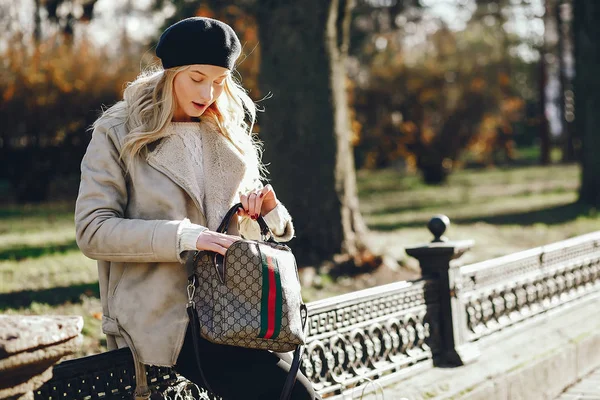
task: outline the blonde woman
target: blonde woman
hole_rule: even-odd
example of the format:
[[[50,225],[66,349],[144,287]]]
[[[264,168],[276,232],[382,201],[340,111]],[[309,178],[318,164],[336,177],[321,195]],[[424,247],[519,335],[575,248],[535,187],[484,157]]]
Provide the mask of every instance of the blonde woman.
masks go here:
[[[202,372],[197,367],[185,306],[187,279],[182,257],[190,250],[207,250],[223,254],[239,235],[252,239],[260,238],[256,217],[263,216],[278,241],[289,241],[294,235],[292,219],[270,185],[263,186],[259,147],[251,136],[252,126],[245,123],[245,117],[254,122],[256,107],[242,87],[235,83],[231,74],[241,50],[240,42],[231,27],[219,21],[206,18],[190,18],[172,25],[162,34],[156,51],[163,68],[143,74],[126,87],[123,100],[106,110],[94,124],[92,138],[81,165],[81,181],[75,215],[77,242],[84,254],[98,261],[100,290],[103,313],[102,325],[109,349],[129,347],[134,357],[137,379],[136,398],[148,398],[149,392],[145,376],[145,365],[172,366],[190,381],[203,385]],[[204,376],[212,389],[225,399],[278,399],[290,364],[272,352],[217,345],[200,338],[200,351]],[[318,399],[307,379],[299,374],[292,395],[294,399]],[[215,232],[226,211],[237,202],[244,204],[225,235]]]

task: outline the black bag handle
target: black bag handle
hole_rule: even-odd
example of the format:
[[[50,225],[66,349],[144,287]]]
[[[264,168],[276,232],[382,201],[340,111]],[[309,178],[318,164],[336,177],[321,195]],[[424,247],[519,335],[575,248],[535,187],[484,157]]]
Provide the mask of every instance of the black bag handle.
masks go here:
[[[243,207],[241,202],[232,206],[225,215],[216,231],[217,232],[226,234],[231,220],[237,212],[238,208]],[[259,216],[257,220],[264,241],[279,244],[275,239],[273,234],[262,216]],[[186,263],[186,269],[188,277],[188,281],[197,287],[198,283],[194,281],[194,261],[199,252],[200,251],[193,251],[192,255],[188,256]],[[214,258],[214,263],[223,283],[224,278],[224,257],[218,253],[215,253]]]
[[[223,219],[216,232],[222,233],[226,233],[230,223],[231,219],[237,212],[238,208],[243,207],[242,203],[238,203],[233,206],[230,209],[226,214]],[[260,227],[261,234],[265,240],[271,242],[278,243],[274,238],[274,236],[271,231],[263,217],[259,216],[257,220]]]
[[[242,203],[238,203],[233,206],[230,209],[226,214],[218,228],[217,232],[226,234],[232,217],[237,213],[238,208],[242,207]],[[263,217],[259,216],[257,220],[260,227],[261,234],[264,241],[279,244],[274,238],[274,236]],[[214,264],[219,276],[221,283],[225,283],[225,273],[224,256],[218,253],[215,253],[214,258]]]

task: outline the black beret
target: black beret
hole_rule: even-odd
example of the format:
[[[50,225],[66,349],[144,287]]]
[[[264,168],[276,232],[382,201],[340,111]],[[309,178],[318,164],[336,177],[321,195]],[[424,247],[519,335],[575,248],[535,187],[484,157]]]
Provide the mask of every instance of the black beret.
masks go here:
[[[156,55],[160,58],[164,69],[187,65],[200,64],[214,65],[233,70],[235,62],[241,52],[241,44],[233,29],[228,25],[215,19],[200,17],[192,17],[180,21],[167,28],[160,37],[156,50]]]

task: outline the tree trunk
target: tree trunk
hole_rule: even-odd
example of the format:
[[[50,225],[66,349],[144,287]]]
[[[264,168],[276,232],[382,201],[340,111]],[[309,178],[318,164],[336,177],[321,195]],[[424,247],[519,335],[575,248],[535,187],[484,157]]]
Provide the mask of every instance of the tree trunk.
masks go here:
[[[570,35],[571,29],[565,21],[563,17],[564,7],[569,5],[563,4],[563,0],[559,0],[556,5],[555,14],[556,22],[558,33],[558,53],[559,71],[560,93],[560,115],[562,128],[563,142],[563,147],[562,162],[572,162],[576,160],[574,141],[575,139],[573,130],[572,105],[568,103],[573,99],[567,97],[567,91],[572,91],[572,85],[566,71],[568,67],[566,61],[567,56],[571,50],[572,42]]]
[[[486,90],[477,88],[466,91],[460,98],[457,106],[444,122],[437,135],[431,143],[417,152],[417,166],[422,174],[424,182],[428,184],[444,184],[452,170],[454,162],[460,158],[461,153],[476,134],[483,119],[486,110],[496,105],[492,96],[486,94]]]
[[[346,68],[352,0],[306,0],[298,3],[285,0],[272,0],[259,2],[257,17],[260,41],[261,65],[259,80],[262,94],[273,93],[273,98],[265,102],[266,114],[259,116],[260,134],[265,143],[265,161],[270,164],[270,178],[279,198],[285,203],[293,216],[296,229],[296,238],[291,243],[300,264],[310,264],[329,259],[336,254],[345,254],[356,257],[363,248],[362,235],[366,230],[359,211],[353,153],[350,141],[350,120],[346,87]]]
[[[541,51],[539,65],[539,119],[538,132],[540,143],[540,164],[547,165],[550,163],[550,153],[551,149],[549,123],[546,114],[546,86],[548,78],[547,69],[545,58],[546,51],[545,49],[545,45],[543,45]]]
[[[600,3],[596,0],[574,0],[574,6],[573,25],[575,41],[575,62],[576,74],[574,82],[576,115],[575,124],[576,128],[583,140],[582,157],[582,170],[580,192],[580,201],[591,206],[600,207],[600,150],[600,135],[598,131],[600,124],[599,108],[600,104],[600,77],[598,73],[600,66],[600,44],[597,40],[600,36]]]
[[[40,0],[35,0],[34,3],[34,27],[33,36],[34,42],[36,45],[40,43],[41,39],[41,23],[40,8],[41,8],[40,4]]]

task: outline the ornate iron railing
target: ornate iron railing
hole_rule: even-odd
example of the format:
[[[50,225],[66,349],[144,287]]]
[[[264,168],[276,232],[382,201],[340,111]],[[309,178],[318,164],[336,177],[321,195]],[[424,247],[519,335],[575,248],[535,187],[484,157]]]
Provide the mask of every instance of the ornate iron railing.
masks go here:
[[[479,353],[477,342],[484,337],[501,337],[493,334],[509,327],[525,326],[525,322],[532,322],[548,310],[575,304],[575,300],[600,295],[600,231],[494,259],[463,266],[457,259],[473,245],[470,241],[455,242],[449,241],[442,236],[449,222],[446,216],[437,216],[430,221],[429,228],[434,235],[432,243],[423,246],[407,248],[407,253],[418,259],[424,276],[437,282],[440,286],[440,301],[441,349],[439,361],[457,365],[475,360]]]
[[[457,268],[450,268],[450,282],[454,283],[456,319],[460,333],[459,342],[472,342],[505,328],[582,297],[600,290],[600,232],[593,233],[503,257]]]
[[[384,377],[390,381],[406,374],[421,362],[431,360],[439,346],[438,311],[438,288],[435,282],[426,280],[411,282],[399,282],[314,302],[308,304],[307,342],[301,366],[303,371],[315,385],[315,389],[323,396],[331,396],[358,387],[366,382]],[[53,379],[36,392],[36,399],[123,399],[131,397],[135,379],[133,363],[128,348],[64,362],[55,367]],[[178,376],[169,368],[149,367],[148,372],[148,381],[155,389],[160,391],[177,382]]]
[[[430,360],[439,347],[439,329],[437,325],[439,308],[438,303],[438,287],[434,281],[422,280],[411,282],[400,282],[360,291],[315,302],[309,304],[308,339],[301,367],[305,375],[315,384],[315,388],[321,395],[338,394],[361,385],[371,379],[380,379],[385,376],[390,380],[397,376],[401,375],[421,361]]]

